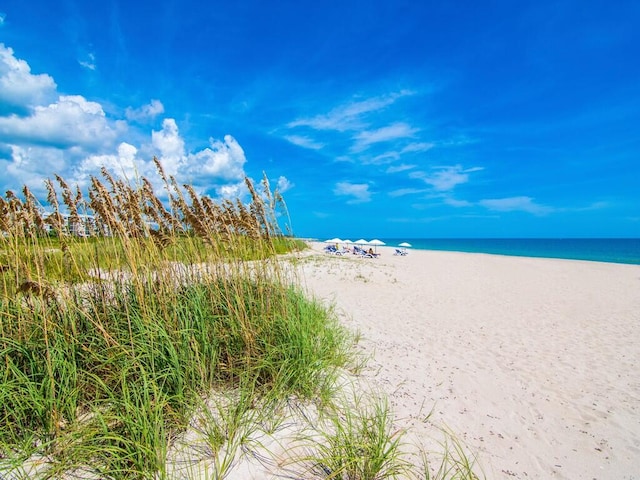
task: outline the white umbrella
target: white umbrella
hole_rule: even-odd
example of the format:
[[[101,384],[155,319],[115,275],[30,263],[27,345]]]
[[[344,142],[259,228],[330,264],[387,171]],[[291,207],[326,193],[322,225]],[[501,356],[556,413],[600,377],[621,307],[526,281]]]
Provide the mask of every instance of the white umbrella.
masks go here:
[[[376,251],[377,251],[377,246],[387,245],[385,243],[377,239],[374,239],[370,241],[369,244],[374,246]]]
[[[398,246],[403,247],[403,254],[406,255],[407,251],[407,247],[411,247],[412,245],[410,243],[406,242],[403,242],[398,245]]]
[[[324,243],[343,243],[343,241],[339,238],[332,238],[334,239],[325,240]]]
[[[363,239],[356,240],[358,241],[352,242],[356,245],[360,245],[361,246],[368,245],[369,242],[367,240]]]
[[[350,241],[352,240],[347,239],[343,241],[343,243],[348,244],[352,244],[355,242]]]

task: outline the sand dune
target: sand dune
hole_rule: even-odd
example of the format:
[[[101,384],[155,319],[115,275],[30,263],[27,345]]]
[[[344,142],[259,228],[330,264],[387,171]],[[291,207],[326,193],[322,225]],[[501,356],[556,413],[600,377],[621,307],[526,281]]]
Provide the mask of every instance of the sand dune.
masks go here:
[[[332,256],[322,253],[323,244],[313,244],[315,255],[302,262],[302,283],[314,296],[337,306],[343,323],[363,333],[361,348],[374,355],[364,374],[389,395],[400,425],[410,428],[411,439],[436,450],[440,427],[452,430],[478,458],[487,479],[640,479],[640,266],[588,262],[445,252],[411,251],[408,256],[393,256],[393,248],[378,248],[382,255],[377,259]]]

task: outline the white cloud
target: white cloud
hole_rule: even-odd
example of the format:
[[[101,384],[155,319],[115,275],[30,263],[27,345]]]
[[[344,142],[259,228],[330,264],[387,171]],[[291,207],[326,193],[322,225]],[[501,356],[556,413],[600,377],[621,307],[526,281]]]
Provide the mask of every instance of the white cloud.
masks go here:
[[[386,173],[397,173],[405,171],[410,170],[416,167],[416,165],[406,164],[399,164],[401,165],[391,166],[387,168]]]
[[[408,153],[419,152],[423,152],[427,151],[431,149],[435,146],[433,143],[421,142],[415,142],[409,144],[401,150],[401,154]]]
[[[185,160],[185,148],[184,141],[179,134],[177,125],[174,119],[169,118],[164,120],[162,124],[162,130],[158,131],[152,131],[152,145],[158,151],[163,167],[168,175],[175,175]]]
[[[334,192],[336,195],[353,197],[346,202],[349,203],[363,203],[371,201],[371,194],[368,184],[358,184],[347,182],[338,182],[334,188]]]
[[[88,187],[90,176],[96,176],[104,166],[111,174],[127,179],[132,182],[140,177],[153,175],[155,167],[150,163],[137,158],[138,149],[133,145],[123,142],[118,146],[116,154],[103,154],[91,155],[83,159],[75,169],[72,175],[73,181],[83,188]]]
[[[409,188],[405,188],[403,189],[399,189],[389,192],[389,196],[394,197],[399,197],[409,195],[425,193],[428,191],[424,189]]]
[[[231,197],[243,196],[248,193],[244,184],[246,158],[242,148],[234,138],[228,135],[222,140],[210,139],[210,146],[200,151],[188,152],[175,120],[170,118],[164,119],[161,129],[145,134],[131,129],[125,120],[108,118],[101,105],[78,95],[57,95],[55,81],[48,75],[32,75],[28,63],[14,57],[13,50],[0,43],[0,160],[0,189],[21,189],[24,184],[37,194],[44,194],[44,180],[58,173],[70,185],[87,186],[91,176],[100,176],[100,170],[104,167],[114,175],[134,181],[143,176],[161,188],[152,156],[157,157],[168,175],[175,175],[178,181],[192,184],[197,191]],[[153,100],[148,104],[136,109],[128,108],[126,114],[129,121],[150,118],[165,112],[160,100]],[[282,176],[278,183],[284,188],[291,188],[291,183]]]
[[[216,187],[216,192],[220,197],[233,199],[235,198],[239,198],[245,195],[246,190],[246,186],[244,182],[236,182],[238,183],[224,185]]]
[[[342,131],[355,130],[361,128],[365,125],[363,117],[373,112],[377,112],[392,104],[400,98],[414,94],[407,89],[387,95],[381,96],[350,102],[335,108],[327,114],[306,118],[302,118],[289,123],[287,127],[292,128],[304,126],[319,130],[331,130]]]
[[[23,185],[27,185],[35,194],[44,193],[43,175],[42,170],[45,165],[49,176],[53,173],[62,173],[66,171],[65,159],[62,151],[60,150],[35,146],[24,146],[12,145],[10,148],[10,159],[5,162],[0,162],[0,175],[7,184],[3,185],[4,189],[19,190]]]
[[[57,102],[46,106],[37,106],[33,108],[31,115],[24,117],[13,114],[6,117],[0,117],[0,133],[12,143],[44,144],[63,147],[76,146],[90,149],[100,145],[109,145],[116,137],[116,131],[107,120],[101,106],[97,103],[88,101],[81,96],[60,96]]]
[[[479,204],[490,210],[506,212],[513,211],[522,211],[537,215],[543,215],[551,212],[553,209],[550,207],[535,203],[531,197],[523,196],[495,199],[485,199],[480,201]]]
[[[396,160],[400,159],[400,154],[395,151],[390,151],[376,156],[370,159],[362,159],[361,162],[368,164],[381,165],[391,163]]]
[[[285,139],[291,143],[304,148],[316,150],[322,149],[324,146],[324,144],[315,141],[307,136],[293,135],[289,135],[284,137]]]
[[[149,119],[152,119],[161,114],[164,113],[164,105],[158,100],[154,99],[148,104],[135,109],[129,106],[126,110],[125,115],[128,120],[137,121],[145,121]]]
[[[277,181],[276,188],[281,194],[293,188],[294,184],[289,181],[286,177],[282,176],[280,176]]]
[[[411,178],[421,179],[426,183],[432,186],[436,191],[449,191],[455,188],[457,185],[467,183],[469,180],[469,173],[479,171],[483,169],[482,167],[476,167],[465,169],[460,165],[453,166],[448,166],[436,167],[435,171],[429,174],[421,171],[419,172],[412,172],[410,175]]]
[[[0,26],[4,25],[6,17],[6,14],[2,12],[0,12]]]
[[[202,183],[214,178],[234,182],[243,182],[245,174],[243,167],[246,161],[245,155],[243,149],[232,136],[226,135],[223,141],[210,139],[210,147],[194,154],[189,155],[187,159],[186,171],[196,184],[202,185]]]
[[[444,203],[448,205],[456,208],[467,207],[473,206],[474,205],[470,202],[465,200],[460,200],[449,197],[447,197],[443,199]]]
[[[95,60],[95,54],[91,53],[88,53],[85,60],[78,60],[78,63],[83,67],[89,70],[95,71],[97,67]]]
[[[405,123],[401,122],[398,122],[393,124],[373,130],[360,132],[354,136],[355,143],[351,148],[351,152],[359,152],[364,150],[373,144],[400,139],[413,137],[418,131],[418,129],[411,127]]]
[[[46,74],[33,75],[29,66],[24,60],[16,58],[12,49],[0,42],[0,115],[4,108],[2,104],[9,107],[9,112],[16,113],[21,113],[26,109],[54,99],[56,85],[52,77]]]

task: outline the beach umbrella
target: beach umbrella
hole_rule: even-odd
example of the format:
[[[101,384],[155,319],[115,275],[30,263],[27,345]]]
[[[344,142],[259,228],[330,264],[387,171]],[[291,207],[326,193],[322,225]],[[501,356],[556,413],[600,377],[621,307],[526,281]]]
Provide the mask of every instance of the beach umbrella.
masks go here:
[[[339,238],[332,238],[334,239],[325,240],[324,243],[331,243],[335,244],[344,243],[342,242],[344,241]]]
[[[348,244],[352,244],[355,242],[350,241],[352,240],[347,239],[343,241],[343,243]]]
[[[403,247],[403,251],[405,252],[406,255],[406,250],[407,248],[413,246],[409,243],[407,242],[403,242],[398,245],[398,246]]]
[[[385,243],[377,239],[374,239],[369,242],[369,245],[373,245],[374,246],[376,251],[377,251],[377,246],[387,245]]]
[[[364,239],[360,239],[352,243],[356,244],[354,245],[365,246],[363,245],[368,245],[368,241]]]

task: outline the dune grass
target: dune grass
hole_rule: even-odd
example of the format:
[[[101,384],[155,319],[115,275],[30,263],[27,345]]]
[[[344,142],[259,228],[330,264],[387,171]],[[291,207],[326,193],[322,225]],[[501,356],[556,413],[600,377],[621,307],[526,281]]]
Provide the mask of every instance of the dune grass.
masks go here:
[[[47,182],[47,212],[26,186],[20,196],[8,191],[0,203],[0,478],[55,478],[150,479],[177,478],[169,460],[178,438],[197,434],[201,458],[208,458],[204,478],[222,478],[232,469],[240,453],[251,448],[256,430],[277,430],[283,405],[292,399],[326,407],[322,431],[311,446],[313,465],[324,467],[320,478],[363,479],[394,478],[413,472],[400,453],[400,432],[393,431],[387,404],[341,413],[334,400],[340,374],[346,368],[357,368],[352,346],[356,338],[339,324],[333,312],[302,295],[290,270],[284,268],[277,255],[304,248],[304,244],[280,233],[277,210],[285,205],[278,192],[271,192],[266,175],[259,190],[247,179],[250,203],[228,200],[215,202],[166,175],[155,161],[165,191],[159,195],[145,177],[132,185],[103,170],[101,178],[92,177],[86,196],[59,177]],[[196,467],[192,478],[204,477]]]
[[[103,173],[104,181],[93,177],[88,202],[57,176],[60,193],[48,182],[50,214],[46,215],[25,186],[22,199],[10,192],[0,202],[3,235],[0,239],[0,259],[2,283],[0,337],[0,471],[14,475],[53,477],[80,468],[102,478],[164,478],[166,458],[173,437],[186,428],[196,409],[212,391],[239,390],[254,399],[262,396],[312,398],[330,396],[332,371],[349,362],[349,335],[320,307],[292,287],[273,256],[300,246],[280,233],[273,210],[278,195],[269,191],[265,177],[260,195],[248,180],[251,204],[225,200],[219,205],[199,196],[188,186],[179,187],[174,178],[166,178],[157,164],[168,191],[169,209],[154,195],[149,182],[143,179],[137,188]],[[80,212],[92,212],[91,236],[78,236],[88,228]],[[63,223],[62,208],[70,219]]]

